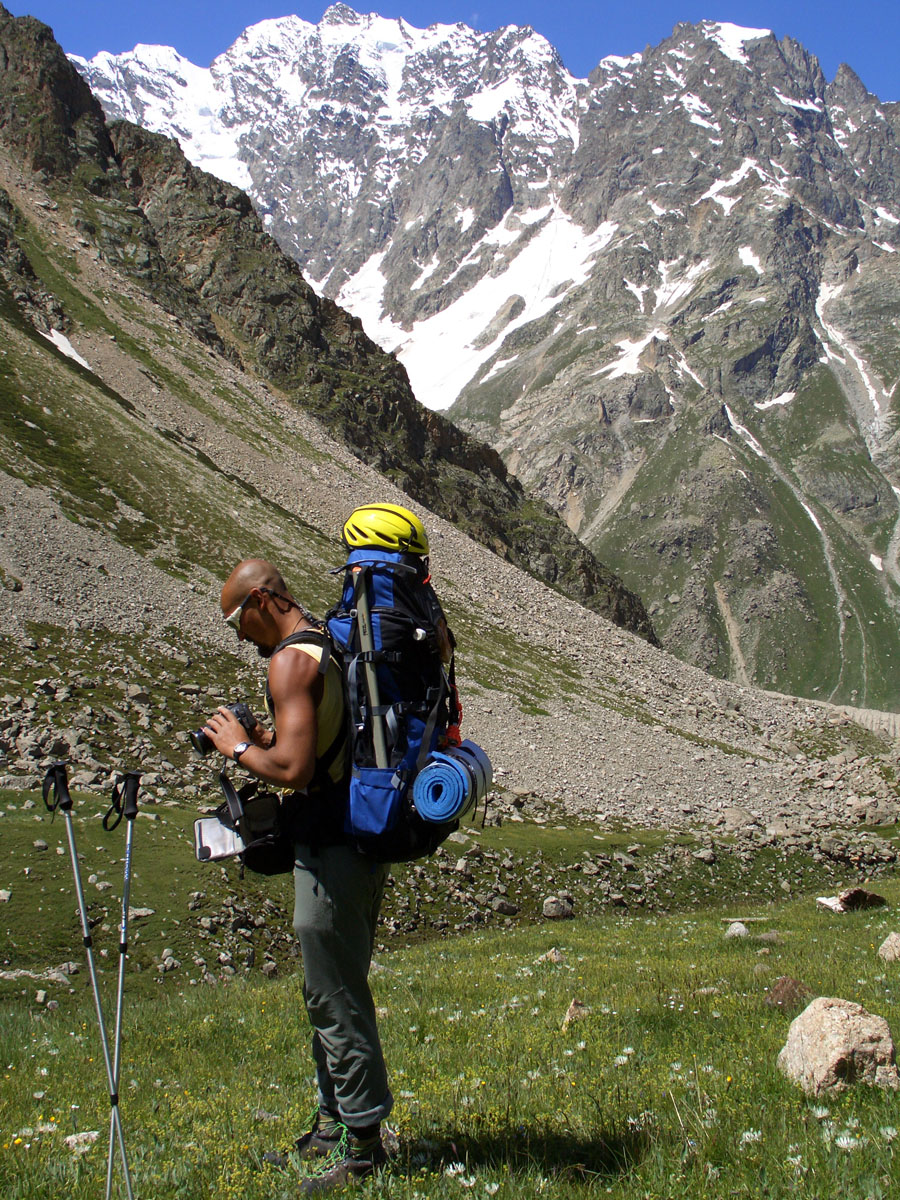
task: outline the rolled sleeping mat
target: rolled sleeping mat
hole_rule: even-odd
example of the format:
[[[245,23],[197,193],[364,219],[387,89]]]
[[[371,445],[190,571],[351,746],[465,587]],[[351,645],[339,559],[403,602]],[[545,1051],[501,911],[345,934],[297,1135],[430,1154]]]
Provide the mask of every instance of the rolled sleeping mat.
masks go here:
[[[485,752],[473,742],[466,740],[458,747],[451,747],[446,751],[433,753],[426,765],[413,782],[413,804],[423,820],[435,823],[445,823],[467,815],[483,799],[492,783],[492,766]]]

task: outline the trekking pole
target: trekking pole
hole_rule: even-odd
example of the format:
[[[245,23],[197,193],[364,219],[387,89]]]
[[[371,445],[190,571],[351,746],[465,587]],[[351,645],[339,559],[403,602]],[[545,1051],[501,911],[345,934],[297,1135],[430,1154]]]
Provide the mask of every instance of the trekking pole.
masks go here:
[[[374,641],[371,626],[371,617],[364,570],[358,567],[353,570],[356,577],[356,607],[360,646],[365,656],[364,661],[366,685],[372,717],[372,728],[376,767],[385,768],[389,766],[389,761],[384,730],[383,716],[380,711],[380,700],[376,669],[372,656],[374,649]]]
[[[119,962],[113,1064],[114,1090],[118,1095],[121,1061],[120,1056],[125,968],[126,964],[134,822],[138,812],[137,797],[141,776],[140,772],[128,772],[123,776],[117,777],[113,790],[111,807],[103,818],[103,828],[109,832],[116,828],[124,815],[127,825],[119,951]],[[114,1108],[110,1122],[106,1200],[110,1200],[115,1156],[115,1125]],[[129,1198],[132,1193],[126,1167],[124,1171]]]
[[[68,787],[66,764],[61,762],[50,766],[43,783],[43,797],[46,808],[53,814],[58,808],[64,814],[82,932],[101,1040],[111,1103],[111,1126],[115,1128],[123,1167],[123,1171],[129,1200],[133,1200],[133,1196],[118,1105],[118,1100],[105,1023],[103,1017],[98,980],[92,950],[93,944],[87,917],[71,812],[73,804]],[[53,796],[52,804],[49,798],[52,790]]]

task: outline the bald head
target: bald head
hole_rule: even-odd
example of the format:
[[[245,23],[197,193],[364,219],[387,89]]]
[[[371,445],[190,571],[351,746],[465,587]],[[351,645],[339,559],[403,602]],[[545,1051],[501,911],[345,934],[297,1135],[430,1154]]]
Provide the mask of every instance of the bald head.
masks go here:
[[[220,602],[223,613],[228,613],[234,610],[254,588],[264,588],[281,595],[288,595],[285,582],[277,568],[270,562],[260,559],[247,559],[238,564],[226,581],[222,589]]]

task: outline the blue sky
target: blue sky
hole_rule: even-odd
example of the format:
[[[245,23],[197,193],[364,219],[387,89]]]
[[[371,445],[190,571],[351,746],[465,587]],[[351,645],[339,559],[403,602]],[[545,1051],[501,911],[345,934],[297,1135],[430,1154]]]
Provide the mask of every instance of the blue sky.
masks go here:
[[[893,0],[730,0],[618,0],[605,4],[580,0],[494,0],[467,4],[444,0],[359,0],[350,6],[390,17],[403,17],[416,27],[461,21],[477,29],[491,30],[507,24],[531,25],[557,48],[570,72],[583,78],[606,54],[628,54],[663,40],[678,21],[694,22],[707,18],[757,28],[771,28],[778,37],[790,35],[817,56],[830,80],[842,60],[850,64],[868,88],[883,100],[900,100],[900,4]],[[90,57],[101,49],[116,52],[132,49],[138,42],[171,45],[197,65],[206,66],[251,23],[292,12],[316,24],[328,3],[286,3],[276,0],[152,0],[4,0],[14,15],[32,14],[52,26],[64,50]]]

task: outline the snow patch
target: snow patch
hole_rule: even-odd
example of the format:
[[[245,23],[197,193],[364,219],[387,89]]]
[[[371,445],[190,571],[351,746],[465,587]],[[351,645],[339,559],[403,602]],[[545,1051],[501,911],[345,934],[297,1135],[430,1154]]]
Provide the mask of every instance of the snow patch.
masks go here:
[[[706,25],[707,36],[716,43],[725,56],[741,64],[748,65],[748,58],[744,47],[747,42],[756,41],[771,35],[771,31],[767,29],[746,28],[727,22],[720,23],[710,23]]]
[[[696,96],[692,94],[687,94],[679,97],[679,102],[688,114],[692,123],[702,127],[710,129],[717,133],[721,133],[721,128],[718,123],[706,119],[712,115],[712,110]]]
[[[776,89],[773,89],[778,100],[784,104],[795,108],[801,110],[813,111],[821,114],[824,110],[823,102],[818,98],[814,101],[804,100],[798,100],[784,95]]]
[[[871,402],[875,420],[879,421],[882,417],[881,399],[890,399],[883,388],[880,396],[875,384],[869,374],[867,365],[846,336],[835,326],[828,323],[824,315],[825,306],[842,292],[844,285],[829,285],[822,282],[815,306],[815,310],[825,335],[838,346],[845,356],[851,360],[857,371]],[[827,342],[822,339],[827,356],[843,361],[834,355]]]
[[[789,391],[771,399],[754,405],[757,410],[763,411],[776,406],[785,406],[795,399],[796,393]]]
[[[711,199],[721,205],[726,215],[730,214],[732,208],[739,202],[742,197],[733,198],[720,195],[720,193],[735,186],[746,178],[751,171],[755,171],[763,182],[767,181],[764,173],[755,159],[745,158],[741,165],[728,179],[716,181],[700,198],[695,204],[707,199]]]
[[[729,406],[725,404],[724,408],[729,424],[742,438],[754,454],[765,460],[767,456],[761,445],[748,429],[738,422]]]
[[[871,563],[876,570],[883,573],[883,561],[882,557],[872,553],[869,557]]]
[[[636,297],[641,312],[644,313],[644,296],[649,289],[648,285],[638,286],[627,279],[623,279],[624,286]]]
[[[420,276],[410,285],[410,291],[416,291],[420,289],[431,275],[439,268],[440,264],[438,256],[434,255],[430,262],[423,267]]]
[[[656,340],[668,341],[668,334],[658,327],[644,338],[634,342],[626,340],[615,343],[623,351],[619,358],[613,362],[593,372],[592,375],[606,375],[608,379],[613,379],[628,375],[638,375],[643,372],[639,362],[640,355],[650,343]]]
[[[507,261],[502,251],[496,262],[503,265],[495,274],[488,273],[449,306],[405,331],[383,314],[385,279],[381,269],[384,252],[373,255],[357,274],[344,284],[336,301],[361,318],[367,333],[385,349],[396,353],[407,370],[415,394],[420,401],[435,410],[448,407],[480,368],[495,355],[503,339],[512,331],[547,315],[590,277],[595,257],[612,241],[618,225],[606,221],[590,234],[554,205],[549,207],[542,224],[516,256]],[[510,321],[490,344],[476,348],[479,337],[511,294],[529,297],[522,314]],[[508,233],[495,228],[484,239],[485,245],[506,246]]]
[[[758,257],[750,246],[743,246],[739,248],[739,256],[742,263],[746,266],[753,268],[759,276],[764,275],[764,270]]]
[[[509,366],[517,362],[517,357],[512,357],[497,360],[486,374],[481,378],[480,383],[486,382],[493,377],[501,373]]]
[[[822,526],[811,508],[805,502],[801,501],[801,505],[820,534],[823,534]]]
[[[697,280],[710,266],[709,260],[703,260],[699,263],[693,264],[682,276],[674,276],[673,269],[682,259],[677,259],[669,262],[659,261],[658,268],[661,279],[660,286],[654,290],[655,301],[654,312],[674,304],[689,295]]]
[[[73,360],[86,369],[92,370],[88,362],[76,351],[67,337],[59,330],[53,329],[48,333],[39,331],[43,337],[49,341],[64,355]]]

